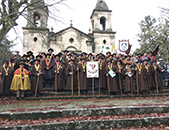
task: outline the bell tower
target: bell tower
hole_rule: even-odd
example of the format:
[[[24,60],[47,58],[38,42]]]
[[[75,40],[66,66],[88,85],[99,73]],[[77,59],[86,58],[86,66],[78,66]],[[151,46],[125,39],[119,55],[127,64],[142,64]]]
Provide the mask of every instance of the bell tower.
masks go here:
[[[48,16],[48,9],[46,5],[45,4],[44,0],[31,0],[31,2],[32,6],[28,7],[27,14],[27,23],[26,27],[23,27],[23,54],[30,50],[34,52],[36,54],[40,52],[38,51],[46,51],[46,49],[48,46],[48,39],[49,29],[47,28]]]
[[[28,8],[27,19],[27,23],[26,27],[34,27],[47,28],[48,14],[48,9],[45,5],[44,0],[41,0],[39,3],[39,0],[31,0],[31,4],[33,5]]]
[[[95,8],[92,13],[91,17],[90,17],[92,25],[92,33],[94,37],[95,41],[95,53],[100,53],[102,48],[102,46],[108,45],[110,46],[114,45],[114,49],[115,47],[115,33],[117,32],[113,32],[112,29],[112,23],[111,16],[112,10],[109,10],[109,9],[105,1],[103,0],[97,0],[97,3]],[[112,51],[115,52],[115,50]]]

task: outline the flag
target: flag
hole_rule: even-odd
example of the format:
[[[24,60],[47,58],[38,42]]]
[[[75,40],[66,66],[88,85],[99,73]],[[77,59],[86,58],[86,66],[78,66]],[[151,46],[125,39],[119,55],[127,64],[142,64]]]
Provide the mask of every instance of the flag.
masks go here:
[[[129,44],[129,47],[127,51],[124,52],[128,55],[130,53],[132,45]]]
[[[114,46],[115,45],[112,45],[111,50],[111,54],[112,54]]]
[[[157,55],[159,49],[159,45],[161,44],[158,44],[154,49],[152,52],[152,55],[155,56]]]
[[[106,45],[102,46],[102,48],[101,53],[106,54],[107,52],[111,52],[112,46],[108,45]]]

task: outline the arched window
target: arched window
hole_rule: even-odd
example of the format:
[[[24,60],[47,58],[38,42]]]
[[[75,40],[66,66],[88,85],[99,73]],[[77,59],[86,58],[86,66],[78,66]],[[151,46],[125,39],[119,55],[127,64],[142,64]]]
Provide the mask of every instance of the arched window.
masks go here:
[[[39,14],[35,12],[34,15],[34,23],[35,27],[40,27],[40,15]]]
[[[106,25],[106,18],[105,17],[101,17],[100,19],[100,23],[102,26],[102,30],[105,31]]]

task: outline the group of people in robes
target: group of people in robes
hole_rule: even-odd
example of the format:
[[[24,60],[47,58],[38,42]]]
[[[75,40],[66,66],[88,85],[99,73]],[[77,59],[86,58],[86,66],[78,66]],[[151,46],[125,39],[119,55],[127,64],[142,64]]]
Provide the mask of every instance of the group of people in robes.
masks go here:
[[[61,52],[55,55],[54,51],[51,47],[47,53],[42,52],[35,56],[34,57],[33,52],[29,51],[21,57],[18,51],[8,61],[4,61],[4,64],[0,68],[0,92],[1,96],[9,96],[12,92],[16,91],[16,99],[23,99],[25,94],[25,90],[30,90],[34,96],[39,96],[40,92],[47,86],[52,87],[55,92],[72,91],[78,91],[78,90],[82,93],[86,93],[91,90],[92,84],[92,80],[87,78],[86,73],[86,62],[98,61],[99,67],[99,78],[94,78],[94,89],[100,93],[117,94],[145,94],[152,93],[152,90],[156,90],[159,91],[162,86],[167,85],[169,79],[167,69],[167,64],[163,63],[163,61],[161,58],[159,64],[157,64],[157,59],[150,53],[147,57],[147,54],[141,55],[142,54],[135,55],[137,54],[129,55],[125,56],[125,55],[107,52],[106,55],[100,53],[96,55],[92,53],[87,54],[85,51],[79,54],[72,52],[67,51]],[[114,77],[108,72],[112,71],[115,75]]]

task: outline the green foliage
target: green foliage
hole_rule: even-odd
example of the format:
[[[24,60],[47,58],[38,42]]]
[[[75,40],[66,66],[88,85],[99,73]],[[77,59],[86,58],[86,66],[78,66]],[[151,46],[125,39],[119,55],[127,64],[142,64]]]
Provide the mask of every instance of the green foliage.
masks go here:
[[[166,19],[160,18],[158,20],[151,16],[147,16],[139,23],[141,31],[137,36],[138,36],[138,42],[139,42],[141,47],[135,51],[136,54],[141,53],[148,53],[154,49],[157,45],[158,44],[160,43],[159,51],[157,56],[156,57],[157,59],[162,58],[163,58],[165,62],[169,63],[169,58],[168,60],[169,54],[169,23]]]
[[[13,43],[6,38],[5,38],[0,45],[0,53],[1,51],[0,56],[0,65],[2,65],[4,60],[9,60],[9,58],[13,55],[11,50],[10,49],[13,45],[14,47]]]

